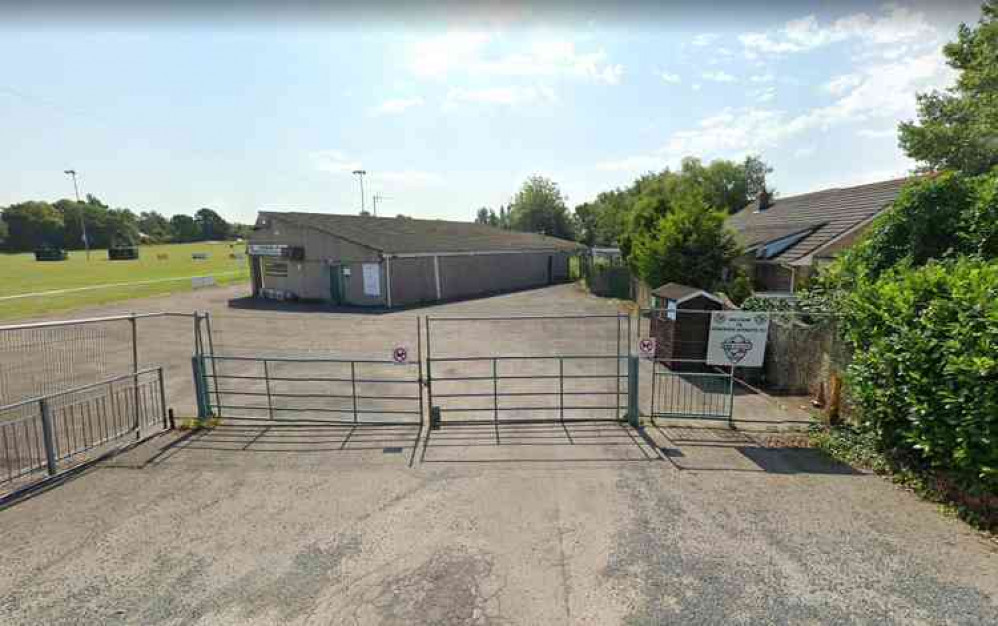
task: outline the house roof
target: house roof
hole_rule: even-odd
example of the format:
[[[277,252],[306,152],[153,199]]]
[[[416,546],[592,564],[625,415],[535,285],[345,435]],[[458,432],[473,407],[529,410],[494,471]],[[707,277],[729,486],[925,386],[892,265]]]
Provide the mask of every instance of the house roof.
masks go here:
[[[718,297],[711,293],[701,289],[672,282],[662,285],[651,291],[651,295],[666,299],[676,300],[677,304],[699,296],[721,303],[721,301]]]
[[[773,199],[769,207],[763,211],[758,211],[758,200],[728,218],[727,223],[738,233],[743,245],[750,249],[808,230],[813,231],[772,258],[790,264],[807,264],[814,253],[837,238],[870,220],[895,200],[901,188],[910,179],[901,178],[875,183],[845,188],[837,188],[782,198]]]
[[[302,227],[314,229],[389,254],[469,252],[536,251],[544,250],[573,251],[583,248],[581,244],[544,235],[505,230],[477,223],[393,217],[382,217],[296,212],[261,211],[260,216],[292,222]]]

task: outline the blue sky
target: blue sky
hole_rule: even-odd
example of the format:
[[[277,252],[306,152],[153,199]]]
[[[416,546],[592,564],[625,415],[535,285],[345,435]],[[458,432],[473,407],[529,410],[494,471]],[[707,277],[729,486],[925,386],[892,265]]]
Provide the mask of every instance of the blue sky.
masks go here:
[[[769,182],[783,195],[904,175],[912,166],[897,149],[896,123],[914,116],[915,92],[951,85],[953,76],[939,52],[961,21],[977,21],[977,4],[773,3],[700,12],[681,4],[643,17],[637,4],[627,14],[549,15],[524,5],[498,13],[409,14],[395,21],[338,17],[228,21],[213,13],[172,20],[73,21],[7,20],[0,33],[0,137],[0,205],[30,199],[56,199],[71,195],[72,186],[61,170],[77,168],[82,188],[113,205],[173,214],[210,206],[230,219],[251,222],[259,208],[350,213],[359,210],[359,190],[351,169],[365,167],[368,208],[374,192],[386,196],[379,213],[470,220],[478,207],[506,203],[529,174],[541,174],[557,180],[573,206],[648,171],[676,165],[683,156],[739,158],[758,153],[775,168]]]

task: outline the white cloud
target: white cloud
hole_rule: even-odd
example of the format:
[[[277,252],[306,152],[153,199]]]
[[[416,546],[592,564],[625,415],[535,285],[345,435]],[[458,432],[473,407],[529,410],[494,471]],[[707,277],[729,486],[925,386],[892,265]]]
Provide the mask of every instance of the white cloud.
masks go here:
[[[383,102],[374,109],[374,113],[380,115],[389,115],[402,113],[408,109],[418,106],[421,106],[424,102],[423,98],[418,97],[412,98],[390,99]]]
[[[786,22],[783,27],[775,31],[743,33],[738,39],[752,59],[758,54],[781,54],[805,52],[822,46],[849,40],[857,40],[869,45],[883,46],[888,45],[895,47],[905,42],[917,42],[936,32],[934,28],[927,20],[924,13],[894,4],[887,4],[876,18],[864,13],[851,14],[824,25],[813,15]]]
[[[702,86],[700,83],[694,83],[691,88],[695,92],[697,92],[701,90]]]
[[[765,74],[754,75],[749,78],[749,82],[758,83],[767,83],[775,81],[775,76],[771,73],[767,73]]]
[[[723,71],[718,71],[714,72],[706,72],[702,74],[702,78],[710,81],[726,83],[736,82],[737,79],[732,75]]]
[[[511,106],[557,102],[557,96],[551,88],[543,86],[535,87],[507,86],[476,89],[458,88],[452,88],[446,96],[445,107],[450,108],[463,104],[493,104]]]
[[[568,77],[603,84],[619,84],[625,69],[622,64],[609,62],[606,51],[602,49],[582,51],[577,48],[575,42],[566,40],[545,40],[535,41],[519,51],[500,55],[486,55],[495,37],[480,33],[451,33],[420,42],[413,46],[410,55],[410,68],[418,77],[443,78],[452,73],[464,73],[475,77],[488,76],[523,77]]]
[[[796,149],[793,153],[794,158],[805,158],[811,156],[815,153],[816,149],[812,146],[807,146]]]
[[[681,79],[680,75],[663,71],[659,75],[664,82],[673,84],[680,83]]]
[[[750,91],[749,95],[755,102],[762,103],[769,102],[775,99],[776,93],[775,87],[769,86]]]
[[[710,45],[715,41],[719,39],[720,35],[713,33],[703,33],[695,36],[691,42],[692,46],[702,47]]]
[[[863,82],[863,77],[857,73],[841,75],[823,85],[823,89],[833,95],[841,95],[851,90]]]
[[[703,119],[695,127],[674,132],[660,149],[651,154],[634,155],[598,165],[601,169],[640,170],[638,166],[651,162],[676,165],[683,156],[695,155],[705,159],[718,158],[737,158],[780,146],[789,139],[847,124],[874,122],[881,125],[890,124],[915,115],[915,93],[946,86],[952,82],[954,72],[946,66],[940,53],[935,52],[899,62],[876,64],[858,72],[859,80],[845,81],[852,86],[843,85],[838,98],[830,105],[814,108],[793,116],[783,110],[754,107],[726,108],[718,114]],[[876,131],[862,131],[858,133],[866,137],[883,136]]]

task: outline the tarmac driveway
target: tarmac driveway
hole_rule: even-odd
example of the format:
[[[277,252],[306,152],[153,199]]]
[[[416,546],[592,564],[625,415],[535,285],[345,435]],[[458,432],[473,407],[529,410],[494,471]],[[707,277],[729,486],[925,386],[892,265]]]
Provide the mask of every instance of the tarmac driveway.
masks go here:
[[[214,430],[163,435],[0,512],[3,546],[0,562],[0,624],[534,624],[801,623],[998,624],[998,554],[993,543],[876,476],[857,473],[811,450],[774,446],[768,435],[719,429],[653,426],[640,431],[616,423],[448,426],[429,434],[414,427],[271,427],[224,424]],[[605,309],[610,305],[560,287],[449,306],[454,315],[512,304],[526,312]]]

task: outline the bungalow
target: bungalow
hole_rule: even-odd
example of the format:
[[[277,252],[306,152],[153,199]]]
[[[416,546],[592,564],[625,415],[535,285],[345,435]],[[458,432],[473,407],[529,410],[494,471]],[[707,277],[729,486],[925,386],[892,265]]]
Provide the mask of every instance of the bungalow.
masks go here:
[[[855,243],[876,216],[893,203],[908,178],[898,179],[845,188],[837,188],[782,198],[773,198],[767,193],[760,194],[759,198],[728,218],[727,224],[736,231],[747,252],[738,263],[747,270],[757,292],[792,293],[820,264],[828,262],[844,249]]]

